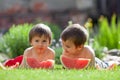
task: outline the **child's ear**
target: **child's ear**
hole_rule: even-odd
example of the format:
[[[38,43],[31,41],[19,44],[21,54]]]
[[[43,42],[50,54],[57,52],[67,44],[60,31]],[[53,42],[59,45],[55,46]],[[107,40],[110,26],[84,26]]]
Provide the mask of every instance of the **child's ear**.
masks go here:
[[[48,46],[49,44],[49,47],[52,43],[53,42],[49,42]]]
[[[81,45],[77,47],[79,51],[80,50],[83,48],[83,45]]]

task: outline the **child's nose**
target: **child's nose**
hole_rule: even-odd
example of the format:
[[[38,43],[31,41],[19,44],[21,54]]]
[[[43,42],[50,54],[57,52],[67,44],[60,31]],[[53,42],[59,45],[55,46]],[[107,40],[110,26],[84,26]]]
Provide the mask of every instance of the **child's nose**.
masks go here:
[[[37,44],[40,46],[42,46],[42,43]]]

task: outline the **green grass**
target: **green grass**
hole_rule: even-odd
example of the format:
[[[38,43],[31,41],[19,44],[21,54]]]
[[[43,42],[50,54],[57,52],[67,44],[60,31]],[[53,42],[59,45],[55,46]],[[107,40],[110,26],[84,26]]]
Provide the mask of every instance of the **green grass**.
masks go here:
[[[0,69],[0,80],[119,80],[120,78],[119,73],[120,75],[120,69],[110,70],[94,70],[96,69],[92,70],[66,70],[61,68],[63,67],[59,66],[55,66],[55,69],[53,70],[47,70],[33,69],[35,70],[31,69],[20,69],[8,70],[4,70]]]

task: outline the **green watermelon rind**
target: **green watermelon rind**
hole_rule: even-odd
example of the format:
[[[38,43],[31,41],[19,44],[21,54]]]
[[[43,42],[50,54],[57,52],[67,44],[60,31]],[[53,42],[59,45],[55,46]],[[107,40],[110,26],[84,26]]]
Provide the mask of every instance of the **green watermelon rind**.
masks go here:
[[[89,65],[90,61],[90,59],[82,58],[77,58],[73,59],[63,55],[61,55],[60,58],[61,63],[65,69],[78,69],[74,67],[68,68],[62,60],[62,57],[66,57],[67,58],[75,61],[80,60],[88,60],[88,62],[86,66],[83,67],[85,68],[78,68],[80,69],[84,69]],[[74,65],[76,65],[75,63]]]

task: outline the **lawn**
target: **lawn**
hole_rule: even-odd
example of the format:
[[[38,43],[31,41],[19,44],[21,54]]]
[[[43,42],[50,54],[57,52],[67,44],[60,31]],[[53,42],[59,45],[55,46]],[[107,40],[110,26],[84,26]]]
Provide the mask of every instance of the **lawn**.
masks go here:
[[[59,66],[59,67],[57,66],[56,68],[56,65],[54,70],[47,70],[33,69],[35,70],[31,69],[20,69],[8,70],[4,70],[0,69],[0,80],[119,80],[120,78],[120,68],[118,68],[114,70],[94,70],[96,69],[92,70],[66,70],[61,68],[63,67]]]

